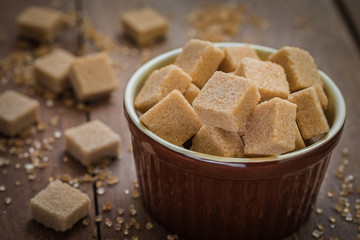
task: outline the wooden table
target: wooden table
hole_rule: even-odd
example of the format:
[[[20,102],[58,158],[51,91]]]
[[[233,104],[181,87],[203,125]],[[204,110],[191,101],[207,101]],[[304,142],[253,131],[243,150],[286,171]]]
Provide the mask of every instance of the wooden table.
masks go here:
[[[201,1],[180,0],[172,1],[161,0],[143,1],[109,0],[105,1],[84,1],[78,6],[99,31],[113,38],[118,46],[123,49],[127,47],[131,50],[127,56],[124,52],[115,58],[122,64],[122,69],[117,66],[116,71],[120,88],[113,94],[112,101],[101,101],[90,105],[91,112],[80,111],[73,107],[68,107],[63,101],[55,100],[53,107],[48,107],[49,103],[44,97],[34,94],[22,85],[16,85],[12,79],[7,83],[0,86],[1,91],[8,89],[15,89],[25,92],[30,96],[38,99],[41,104],[41,118],[48,126],[46,131],[36,135],[36,140],[52,136],[55,131],[63,131],[68,128],[93,119],[101,119],[122,136],[121,158],[110,163],[109,170],[121,180],[114,186],[105,186],[106,192],[102,195],[97,194],[95,183],[83,183],[78,187],[90,196],[92,202],[90,216],[91,222],[89,226],[85,226],[80,222],[67,232],[59,233],[45,227],[31,219],[28,207],[29,199],[48,184],[48,179],[67,173],[73,178],[80,177],[86,173],[86,169],[71,157],[66,163],[63,159],[65,155],[63,138],[55,141],[53,150],[45,153],[49,157],[48,166],[43,169],[35,169],[36,179],[31,181],[25,171],[24,165],[28,160],[19,158],[8,153],[0,153],[0,157],[10,159],[10,165],[0,167],[0,185],[6,185],[6,190],[0,193],[0,239],[135,239],[135,235],[142,239],[171,239],[168,235],[172,234],[155,222],[145,211],[139,198],[132,198],[136,176],[131,150],[131,138],[123,112],[123,92],[129,78],[141,63],[141,55],[132,43],[123,36],[118,17],[120,13],[133,8],[140,7],[144,2],[170,17],[170,30],[167,39],[148,49],[151,57],[177,47],[183,46],[187,39],[187,33],[191,27],[184,19],[193,9],[201,6]],[[347,120],[342,138],[334,153],[314,208],[320,208],[324,211],[321,215],[313,211],[308,220],[290,239],[315,239],[311,235],[317,223],[323,223],[325,240],[335,236],[341,239],[360,239],[356,223],[346,222],[333,208],[339,195],[342,180],[335,178],[335,172],[342,160],[341,151],[344,147],[349,149],[349,163],[345,169],[345,175],[350,174],[354,176],[355,191],[360,185],[360,165],[357,152],[360,142],[360,129],[359,125],[360,109],[359,97],[360,87],[360,44],[359,40],[360,26],[360,2],[355,0],[328,0],[268,1],[254,0],[249,2],[252,12],[265,19],[270,26],[264,30],[244,23],[239,34],[230,41],[249,42],[279,48],[285,45],[297,46],[308,50],[314,57],[318,67],[329,75],[336,83],[343,93],[347,107]],[[49,5],[47,0],[29,0],[25,1],[1,1],[0,34],[6,41],[0,45],[0,57],[4,58],[16,48],[15,16],[28,5]],[[125,208],[124,217],[126,223],[130,218],[128,210],[132,203],[138,212],[134,217],[141,227],[139,231],[131,227],[128,236],[124,235],[123,229],[119,232],[113,230],[118,208]],[[77,39],[74,32],[65,30],[59,41],[59,45],[73,52],[77,50]],[[54,1],[50,3],[65,11],[69,10],[69,1]],[[60,116],[59,125],[53,127],[48,124],[49,119],[56,115]],[[102,207],[106,201],[110,201],[114,207],[111,212],[103,212]],[[360,199],[360,193],[351,193],[349,199],[353,209],[356,198]],[[102,223],[94,223],[95,214],[100,214],[104,217]],[[335,216],[336,220],[335,228],[330,228],[329,216]],[[113,227],[106,226],[104,218],[111,218]],[[329,190],[334,190],[335,198],[330,198],[326,195]],[[12,200],[9,206],[3,202],[8,195]],[[145,226],[150,221],[154,227],[148,231]],[[92,236],[95,228],[97,232],[97,237]],[[16,181],[20,182],[21,186],[15,186]]]

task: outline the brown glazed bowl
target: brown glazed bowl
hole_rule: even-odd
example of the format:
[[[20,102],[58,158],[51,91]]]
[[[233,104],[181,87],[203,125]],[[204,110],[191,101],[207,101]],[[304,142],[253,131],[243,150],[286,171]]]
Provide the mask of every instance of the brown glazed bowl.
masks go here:
[[[315,200],[328,166],[332,151],[339,141],[345,121],[346,110],[344,100],[341,93],[332,80],[324,72],[318,71],[324,83],[324,88],[329,99],[329,106],[326,113],[331,129],[321,140],[303,149],[276,157],[252,158],[230,158],[220,157],[199,153],[176,146],[158,137],[145,127],[139,120],[139,114],[134,108],[134,99],[150,73],[154,70],[174,62],[181,49],[175,49],[151,60],[144,65],[131,77],[126,88],[124,97],[125,113],[131,132],[137,175],[140,184],[143,202],[146,208],[152,216],[168,230],[188,239],[282,239],[295,231],[305,222]],[[249,45],[256,50],[260,58],[264,59],[277,50],[261,46]],[[240,43],[219,43],[218,47],[244,46]]]

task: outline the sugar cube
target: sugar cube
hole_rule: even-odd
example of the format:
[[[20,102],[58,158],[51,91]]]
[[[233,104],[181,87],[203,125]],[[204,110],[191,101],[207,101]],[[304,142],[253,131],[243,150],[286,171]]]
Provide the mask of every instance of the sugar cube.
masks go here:
[[[132,10],[127,12],[122,15],[121,20],[125,33],[141,46],[145,46],[149,45],[154,44],[156,40],[166,35],[168,28],[168,22],[165,17],[153,9],[149,8],[143,8],[139,9]]]
[[[78,58],[73,62],[70,72],[70,76],[71,84],[73,88],[77,98],[80,100],[92,100],[107,96],[112,92],[119,86],[112,68],[109,63],[108,56],[105,52],[92,54]]]
[[[191,83],[191,77],[180,68],[172,64],[152,72],[137,96],[134,103],[135,108],[141,112],[145,112],[166,96],[173,90],[176,89],[183,93],[184,93]]]
[[[295,125],[295,132],[296,130],[295,137],[295,147],[294,151],[299,150],[306,147],[306,146],[302,137],[299,129],[296,123],[295,122],[296,127]]]
[[[276,97],[268,101],[266,101],[254,107],[247,121],[246,129],[243,138],[245,146],[244,150],[245,154],[252,156],[276,156],[294,149],[295,147],[295,137],[296,131],[295,127],[296,111],[296,105],[285,100]]]
[[[202,125],[201,121],[200,121],[195,112],[189,103],[184,97],[178,90],[174,90],[155,105],[144,114],[140,118],[141,122],[149,129],[154,133],[165,140],[176,145],[180,146],[184,143],[195,134],[196,134]]]
[[[195,85],[191,83],[184,93],[185,94],[183,94],[186,100],[187,100],[191,105],[193,101],[199,93],[200,91],[200,89]]]
[[[293,47],[285,46],[269,57],[269,60],[280,65],[284,68],[289,84],[290,90],[292,92],[300,90],[314,85],[315,84],[320,84],[320,86],[323,86],[323,82],[322,82],[318,73],[317,67],[311,55],[306,51],[297,47]]]
[[[30,211],[32,216],[36,221],[56,230],[64,232],[72,227],[77,222],[88,214],[90,206],[90,200],[87,194],[83,193],[79,190],[59,180],[52,182],[44,189],[34,196],[30,201]]]
[[[119,152],[120,144],[121,140],[120,136],[99,120],[94,120],[69,129],[65,130],[65,149],[72,155],[80,161],[83,165],[88,166],[97,164],[101,160],[106,157],[117,157]]]
[[[267,61],[263,61],[256,59],[248,58],[244,58],[240,63],[238,67],[235,72],[236,75],[242,76],[256,83],[259,92],[261,96],[261,101],[269,100],[274,97],[278,97],[280,98],[287,99],[288,95],[290,94],[289,87],[284,70],[280,65]]]
[[[259,101],[260,97],[256,84],[248,79],[230,74],[216,71],[200,92],[193,102],[194,109],[203,123],[229,131],[242,133],[245,129],[246,121],[252,109],[257,103]]]
[[[210,42],[196,39],[192,39],[187,42],[183,49],[182,53],[176,58],[175,64],[181,68],[192,77],[192,80],[195,85],[201,89],[216,70],[224,57],[224,53],[222,49],[216,47]]]
[[[318,97],[316,91],[314,87],[310,87],[303,90],[290,94],[289,100],[297,105],[296,119],[299,129],[304,140],[307,140],[314,137],[329,131],[329,125],[327,121],[326,117],[323,111]]]
[[[321,105],[323,110],[326,110],[328,105],[328,99],[325,93],[323,88],[318,84],[316,84],[312,86],[315,88],[315,89]]]
[[[231,132],[218,128],[214,128],[210,126],[205,124],[200,129],[194,137],[192,141],[192,145],[191,150],[199,152],[218,156],[231,157],[244,157],[243,149],[244,145],[242,140],[239,134],[235,132]]]
[[[68,76],[70,68],[75,58],[71,53],[63,49],[56,49],[48,54],[39,58],[35,60],[34,66],[36,77],[37,82],[42,85],[46,87],[55,93],[60,93],[64,91],[69,85]]]
[[[43,7],[31,6],[22,11],[18,16],[16,22],[18,30],[19,35],[23,36],[37,40],[41,42],[48,42],[54,40],[58,35],[62,25],[62,13],[54,9]]]
[[[224,72],[233,72],[239,66],[240,62],[243,58],[251,58],[260,60],[256,52],[249,46],[245,46],[241,47],[227,47],[223,49],[225,56],[218,69]]]
[[[39,104],[37,100],[28,97],[20,93],[11,90],[7,90],[0,95],[0,132],[1,132],[7,135],[13,136],[17,134],[39,120]]]

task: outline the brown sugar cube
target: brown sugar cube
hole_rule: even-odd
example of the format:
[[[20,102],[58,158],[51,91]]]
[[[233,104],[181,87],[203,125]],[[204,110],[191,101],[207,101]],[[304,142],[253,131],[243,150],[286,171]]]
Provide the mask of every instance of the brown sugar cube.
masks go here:
[[[109,63],[108,56],[105,52],[102,52],[78,58],[73,62],[70,72],[70,76],[71,84],[75,92],[76,96],[79,100],[92,100],[110,95],[112,91],[116,90],[118,83],[115,76],[112,68]]]
[[[58,180],[50,183],[46,188],[42,190],[30,200],[30,211],[33,218],[38,222],[57,231],[61,231],[63,232],[69,229],[77,222],[88,214],[90,206],[90,200],[88,195],[69,185]]]
[[[17,134],[39,120],[39,105],[38,101],[30,98],[20,93],[11,90],[7,90],[0,95],[0,132],[1,132],[7,135],[13,136]]]
[[[181,68],[192,77],[192,80],[195,85],[201,89],[216,70],[224,57],[224,53],[222,49],[216,47],[211,43],[207,41],[193,39],[188,41],[184,47],[182,52],[175,61],[175,65],[179,66]]]
[[[174,90],[144,114],[140,118],[141,122],[154,133],[165,140],[170,142],[176,145],[180,146],[195,134],[196,134],[202,125],[201,121],[200,121],[195,112],[191,106],[181,93],[178,90]]]
[[[199,152],[218,156],[231,157],[244,157],[243,149],[244,145],[241,138],[239,134],[235,132],[231,132],[218,128],[214,128],[205,124],[201,128],[197,134],[193,137],[191,150]]]
[[[325,115],[323,111],[318,97],[316,91],[314,87],[310,87],[303,90],[290,94],[289,101],[295,103],[297,106],[297,110],[296,119],[299,129],[304,140],[306,140],[327,132],[329,131],[329,126]]]
[[[312,144],[316,143],[325,137],[326,134],[324,133],[325,134],[321,134],[312,138],[306,140],[306,144],[308,145],[312,145]]]
[[[196,98],[200,91],[200,89],[195,85],[191,83],[184,93],[185,94],[183,94],[186,100],[191,104],[192,104],[193,100]]]
[[[316,84],[312,86],[315,88],[315,89],[321,105],[323,110],[326,110],[328,105],[328,99],[323,89],[319,84]]]
[[[284,68],[289,84],[290,90],[292,92],[300,90],[314,85],[315,84],[319,84],[323,87],[323,83],[320,78],[317,67],[311,55],[306,51],[299,48],[293,47],[285,46],[269,57],[269,60],[280,65]]]
[[[141,112],[145,112],[170,93],[172,90],[176,89],[183,93],[184,93],[191,83],[191,77],[180,68],[172,64],[155,71],[151,73],[151,74],[140,91],[135,100],[134,104],[135,108]]]
[[[254,107],[248,119],[246,127],[245,134],[243,138],[245,146],[244,150],[245,154],[253,156],[276,156],[290,151],[295,148],[295,133],[296,105],[279,98],[275,98],[264,102]]]
[[[296,123],[295,122],[296,127],[295,128],[296,133],[295,136],[295,149],[293,151],[299,150],[306,147],[306,146],[300,132],[298,127]]]
[[[267,61],[263,61],[255,59],[248,58],[244,58],[240,63],[238,67],[235,72],[235,76],[236,75],[242,76],[256,83],[259,92],[261,96],[261,101],[269,100],[274,97],[278,97],[280,98],[287,99],[288,95],[290,94],[289,87],[284,70],[280,65]]]
[[[243,58],[251,58],[260,60],[256,52],[249,46],[244,46],[242,47],[227,47],[223,49],[225,54],[225,56],[218,69],[224,72],[231,72],[235,71],[238,66],[239,66],[240,62]]]
[[[200,92],[193,102],[194,109],[203,123],[215,127],[221,128],[228,131],[243,133],[246,123],[246,121],[252,109],[261,98],[255,83],[242,77],[217,71],[213,75]]]
[[[121,139],[119,135],[117,134],[106,125],[98,120],[93,120],[93,121],[85,123],[75,127],[65,130],[65,149],[72,155],[80,161],[83,165],[88,166],[96,164],[104,158],[107,157],[117,157],[119,152]]]
[[[58,35],[62,25],[62,13],[54,9],[43,7],[31,6],[22,11],[18,16],[16,22],[18,30],[19,35],[23,36],[37,40],[41,42],[48,42],[53,40]]]
[[[165,17],[164,17],[153,9],[149,8],[144,8],[140,9],[132,10],[127,12],[122,15],[121,20],[125,33],[141,46],[153,45],[155,41],[160,38],[165,36],[167,32],[168,28],[168,22]]]
[[[65,50],[61,49],[56,49],[50,53],[37,59],[34,64],[35,73],[37,82],[42,85],[46,87],[52,91],[57,94],[62,92],[69,86],[68,75],[71,65],[75,58],[72,54]]]

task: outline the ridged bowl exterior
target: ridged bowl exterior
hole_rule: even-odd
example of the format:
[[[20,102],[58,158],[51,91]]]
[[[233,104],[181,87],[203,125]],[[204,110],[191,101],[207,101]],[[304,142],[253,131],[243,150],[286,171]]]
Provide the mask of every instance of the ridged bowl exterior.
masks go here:
[[[142,132],[131,120],[126,113],[131,131],[137,175],[141,188],[143,203],[152,216],[169,230],[189,239],[280,239],[292,233],[304,223],[316,198],[330,159],[331,153],[341,137],[342,128],[331,141],[308,153],[295,158],[277,161],[258,163],[222,163],[199,159],[176,152],[155,141]]]

